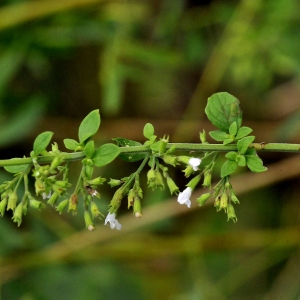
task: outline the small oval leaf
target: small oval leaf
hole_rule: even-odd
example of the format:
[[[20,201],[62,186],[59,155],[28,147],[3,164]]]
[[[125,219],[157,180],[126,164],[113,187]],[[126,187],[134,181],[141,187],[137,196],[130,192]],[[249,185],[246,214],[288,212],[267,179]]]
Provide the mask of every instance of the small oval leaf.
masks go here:
[[[4,168],[7,172],[15,174],[16,173],[22,172],[27,168],[28,164],[22,164],[24,165],[19,165],[5,166]],[[12,161],[20,158],[14,158],[10,160],[12,160]]]
[[[33,146],[33,150],[36,156],[37,156],[43,152],[47,147],[49,144],[53,135],[53,132],[47,131],[38,135],[35,140]]]
[[[63,141],[66,148],[73,151],[80,145],[77,141],[73,139],[67,139],[69,138],[63,140]]]
[[[227,161],[223,164],[223,165],[221,169],[221,176],[222,178],[231,174],[235,171],[238,165],[237,162],[229,160]]]
[[[95,153],[94,142],[95,141],[90,141],[85,145],[84,150],[84,152],[87,158],[92,158]]]
[[[142,145],[141,143],[131,140],[124,138],[114,138],[113,141],[117,141],[116,142],[119,147],[141,146]],[[141,160],[145,158],[145,154],[120,154],[119,157],[123,160],[127,162],[133,162]]]
[[[103,145],[95,151],[95,153],[92,159],[94,163],[97,167],[101,167],[108,164],[114,160],[120,153],[120,151],[119,147],[114,144],[110,143]]]
[[[97,109],[91,112],[84,118],[79,127],[78,135],[79,137],[79,142],[82,143],[91,137],[98,131],[100,124],[100,118],[99,109]]]
[[[241,139],[237,142],[237,147],[239,154],[245,154],[245,153],[249,147],[250,144],[254,141],[255,137],[256,136],[247,136],[249,137],[245,137]]]
[[[230,94],[226,92],[221,92],[214,94],[208,98],[208,102],[205,111],[207,116],[211,123],[217,127],[222,131],[229,132],[229,128],[232,123],[236,122],[238,130],[241,126],[242,118],[242,112],[239,106],[239,100]]]
[[[210,131],[209,134],[214,140],[219,141],[225,141],[223,140],[227,139],[228,135],[226,132],[219,130],[215,130],[217,131]]]
[[[248,168],[253,172],[263,172],[267,170],[267,169],[263,164],[262,160],[257,156],[255,155],[256,156],[252,155],[254,156],[246,156],[246,160]]]
[[[152,124],[151,123],[147,123],[144,127],[143,131],[143,135],[147,138],[150,139],[154,134],[154,128]]]

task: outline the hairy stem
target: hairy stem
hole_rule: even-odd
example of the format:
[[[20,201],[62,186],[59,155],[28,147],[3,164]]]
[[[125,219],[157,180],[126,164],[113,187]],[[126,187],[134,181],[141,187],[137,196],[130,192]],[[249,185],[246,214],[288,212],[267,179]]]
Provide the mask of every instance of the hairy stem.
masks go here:
[[[176,151],[189,151],[200,152],[215,151],[220,152],[237,151],[237,145],[235,144],[224,145],[220,144],[182,143],[170,143],[166,146],[168,150],[171,146],[176,146]],[[254,143],[249,146],[255,148],[259,152],[283,152],[300,153],[300,144],[273,143]],[[30,164],[32,163],[32,158],[28,157],[23,158],[16,158],[5,160],[0,160],[0,167],[17,165]],[[150,150],[149,146],[132,146],[130,147],[120,147],[121,153],[124,154],[150,153]],[[65,162],[73,161],[78,160],[85,158],[85,154],[82,152],[77,152],[75,153],[63,153],[63,157]],[[51,155],[38,157],[37,162],[40,164],[47,164],[51,163],[55,156]]]

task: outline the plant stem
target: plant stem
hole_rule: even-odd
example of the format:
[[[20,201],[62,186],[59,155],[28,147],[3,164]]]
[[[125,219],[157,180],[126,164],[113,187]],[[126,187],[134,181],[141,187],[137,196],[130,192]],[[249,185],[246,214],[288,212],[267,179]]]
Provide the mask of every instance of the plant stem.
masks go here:
[[[183,151],[204,152],[213,151],[220,152],[237,151],[237,144],[231,144],[227,145],[219,144],[183,143],[170,143],[166,146],[168,150],[171,146],[176,146],[176,151]],[[255,148],[259,152],[281,152],[300,153],[300,144],[273,143],[254,143],[249,146]],[[32,163],[32,158],[27,157],[25,158],[16,158],[5,160],[0,160],[0,167],[17,165],[30,164]],[[150,150],[149,146],[132,146],[130,147],[120,147],[121,153],[124,154],[150,153]],[[74,153],[63,153],[63,157],[65,162],[73,161],[78,160],[85,158],[85,154],[82,152],[76,152]],[[51,155],[38,157],[37,162],[40,164],[47,164],[51,163],[55,156]]]

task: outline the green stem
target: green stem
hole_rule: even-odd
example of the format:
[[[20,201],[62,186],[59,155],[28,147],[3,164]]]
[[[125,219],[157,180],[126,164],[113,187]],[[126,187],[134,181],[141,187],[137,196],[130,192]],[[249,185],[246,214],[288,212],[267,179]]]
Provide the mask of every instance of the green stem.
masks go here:
[[[182,143],[170,143],[166,146],[168,150],[171,146],[176,146],[176,151],[187,151],[202,152],[215,151],[220,152],[237,151],[237,145],[235,144],[224,145],[220,144]],[[253,147],[259,152],[281,152],[300,153],[300,144],[271,143],[254,143],[249,146]],[[148,146],[133,146],[129,147],[120,147],[121,154],[129,154],[152,153]],[[25,158],[16,158],[5,160],[0,160],[0,167],[17,165],[30,164],[32,163],[32,158],[27,157]],[[85,158],[85,154],[82,152],[77,152],[75,153],[63,153],[63,157],[65,162],[73,161],[78,160]],[[44,156],[38,157],[37,162],[40,164],[47,164],[51,163],[55,156],[49,156]]]

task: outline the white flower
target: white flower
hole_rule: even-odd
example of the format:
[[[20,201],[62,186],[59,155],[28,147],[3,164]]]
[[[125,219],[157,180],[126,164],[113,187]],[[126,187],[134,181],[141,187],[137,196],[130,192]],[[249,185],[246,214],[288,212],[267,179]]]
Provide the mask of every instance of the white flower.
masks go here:
[[[51,194],[52,194],[50,189],[50,193],[49,191],[48,196],[44,191],[42,194],[43,199],[50,198],[51,198]]]
[[[184,191],[179,193],[177,201],[181,204],[186,204],[190,209],[191,203],[191,202],[189,198],[190,198],[192,193],[192,189],[191,187],[187,187]]]
[[[198,170],[198,166],[201,164],[201,160],[200,158],[196,158],[192,157],[191,159],[190,157],[188,164],[192,167],[194,171],[197,171]]]
[[[106,218],[105,220],[105,224],[106,226],[109,221],[110,225],[111,229],[117,228],[115,229],[120,230],[121,230],[122,226],[115,217],[115,213],[111,214],[112,213],[109,213]]]

